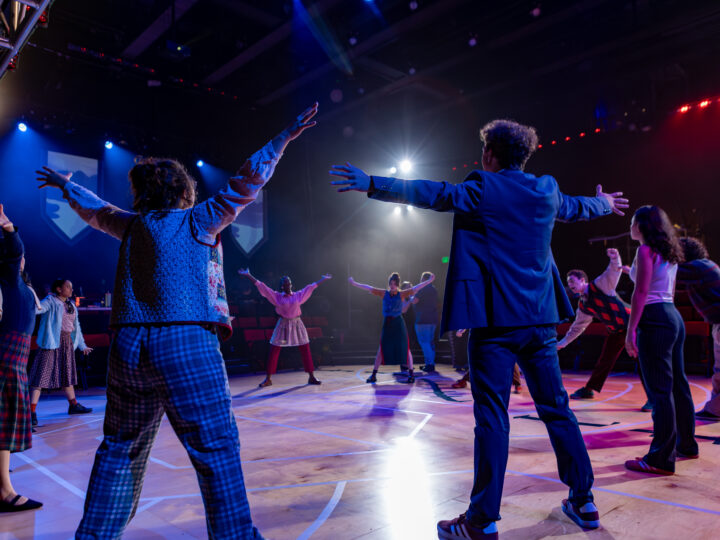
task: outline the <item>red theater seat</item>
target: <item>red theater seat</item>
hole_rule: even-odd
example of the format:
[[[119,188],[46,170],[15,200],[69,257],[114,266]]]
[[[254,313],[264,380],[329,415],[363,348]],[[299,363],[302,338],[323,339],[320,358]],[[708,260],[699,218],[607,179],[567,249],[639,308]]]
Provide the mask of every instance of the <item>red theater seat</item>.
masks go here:
[[[109,335],[104,333],[99,334],[85,334],[84,339],[87,346],[92,348],[109,347],[111,341]]]
[[[262,329],[243,329],[243,335],[246,342],[251,343],[257,341],[265,341],[265,331]]]
[[[277,319],[274,317],[259,317],[259,325],[257,325],[261,328],[267,328],[274,327]]]
[[[257,328],[258,325],[256,317],[235,317],[232,321],[232,326],[234,330],[238,328],[242,329],[247,328]]]
[[[307,330],[308,337],[311,339],[318,338],[322,338],[323,336],[323,332],[322,328],[318,327],[308,327]]]

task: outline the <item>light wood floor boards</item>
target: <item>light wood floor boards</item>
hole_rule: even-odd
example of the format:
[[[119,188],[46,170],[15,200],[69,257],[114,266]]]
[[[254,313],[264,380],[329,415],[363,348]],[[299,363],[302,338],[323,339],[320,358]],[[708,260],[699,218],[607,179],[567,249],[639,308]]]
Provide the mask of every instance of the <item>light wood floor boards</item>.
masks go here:
[[[317,372],[323,386],[307,386],[303,372],[279,373],[272,388],[258,389],[259,375],[231,378],[234,409],[240,431],[243,465],[253,518],[262,533],[269,539],[420,540],[436,538],[435,521],[455,517],[466,509],[472,480],[472,404],[469,390],[451,390],[450,383],[459,376],[444,365],[437,376],[420,379],[412,386],[395,382],[389,367],[383,368],[377,385],[364,384],[368,366],[342,366]],[[649,444],[650,414],[638,411],[645,399],[636,376],[613,376],[595,401],[572,401],[590,452],[596,476],[594,492],[601,516],[602,529],[584,533],[562,514],[559,504],[568,492],[558,480],[555,460],[543,424],[535,419],[536,414],[526,391],[511,398],[511,447],[499,530],[503,539],[564,538],[664,538],[685,540],[715,538],[720,528],[720,448],[711,438],[720,437],[720,424],[697,423],[701,459],[679,462],[675,477],[652,477],[624,470],[623,461],[643,454]],[[69,540],[81,517],[84,493],[101,432],[105,398],[100,390],[81,393],[80,402],[95,409],[90,415],[67,417],[67,402],[59,395],[43,396],[38,408],[40,426],[31,450],[11,456],[13,482],[18,492],[46,503],[40,511],[0,516],[0,539]],[[151,455],[140,506],[124,537],[131,540],[206,538],[205,520],[195,474],[165,419]],[[693,377],[691,383],[697,408],[709,397],[710,379]],[[567,374],[564,378],[569,393],[583,384],[587,375]]]

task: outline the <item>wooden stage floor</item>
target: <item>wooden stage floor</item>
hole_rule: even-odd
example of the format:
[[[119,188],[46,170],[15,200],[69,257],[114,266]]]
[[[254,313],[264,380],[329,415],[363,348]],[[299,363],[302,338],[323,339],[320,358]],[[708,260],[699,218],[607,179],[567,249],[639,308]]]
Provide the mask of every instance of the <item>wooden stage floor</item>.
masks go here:
[[[268,539],[419,540],[436,538],[436,520],[455,517],[466,509],[472,480],[472,404],[469,390],[451,390],[450,383],[459,376],[445,365],[437,376],[421,378],[412,386],[396,382],[386,366],[377,385],[364,384],[368,366],[340,366],[317,371],[323,386],[305,386],[306,376],[300,372],[279,373],[272,388],[258,389],[259,375],[231,378],[234,409],[240,432],[245,476],[254,522]],[[590,451],[596,478],[594,491],[603,526],[595,532],[584,532],[563,515],[559,504],[568,492],[558,480],[554,457],[543,424],[535,419],[535,412],[527,392],[511,397],[511,447],[499,528],[502,539],[564,538],[683,539],[717,538],[720,530],[720,446],[712,443],[720,434],[720,424],[697,422],[701,459],[679,462],[675,477],[652,477],[624,470],[623,461],[642,455],[649,444],[650,414],[638,411],[644,400],[638,379],[630,374],[612,377],[596,400],[572,402]],[[101,433],[105,398],[101,390],[80,393],[80,401],[96,410],[90,415],[67,417],[67,402],[58,394],[42,397],[38,410],[40,425],[31,450],[11,457],[13,483],[20,493],[45,502],[39,511],[0,516],[0,539],[70,539],[80,519],[88,477]],[[165,418],[152,453],[138,512],[123,538],[137,540],[206,538],[205,520],[195,474]],[[690,382],[697,408],[709,397],[710,379],[693,377]],[[586,374],[565,374],[565,386],[570,393],[584,383]]]

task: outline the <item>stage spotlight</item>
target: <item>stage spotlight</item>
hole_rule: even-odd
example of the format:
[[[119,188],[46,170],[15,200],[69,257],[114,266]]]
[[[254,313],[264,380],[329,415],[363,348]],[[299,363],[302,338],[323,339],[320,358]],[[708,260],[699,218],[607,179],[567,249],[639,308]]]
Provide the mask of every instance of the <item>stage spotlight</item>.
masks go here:
[[[107,140],[104,144],[105,148],[109,150],[113,148],[114,144],[111,141]]]
[[[418,7],[418,2],[414,0],[410,2],[409,3],[409,8],[411,11],[415,11]]]
[[[196,165],[199,169],[200,168],[204,166],[204,161],[202,160],[197,160]]]
[[[407,208],[409,212],[412,212],[414,209],[415,208],[411,205],[408,205]]]
[[[392,174],[396,174],[397,172],[397,168],[395,167],[390,167],[389,169],[389,173]]]
[[[401,211],[401,207],[399,206],[395,206],[393,211],[394,215],[400,215]]]
[[[410,160],[405,159],[400,162],[400,170],[404,173],[410,172],[412,170],[413,166],[412,162],[408,161]]]
[[[22,132],[26,132],[27,130],[28,129],[26,124],[22,122],[19,122],[17,125],[17,129]]]

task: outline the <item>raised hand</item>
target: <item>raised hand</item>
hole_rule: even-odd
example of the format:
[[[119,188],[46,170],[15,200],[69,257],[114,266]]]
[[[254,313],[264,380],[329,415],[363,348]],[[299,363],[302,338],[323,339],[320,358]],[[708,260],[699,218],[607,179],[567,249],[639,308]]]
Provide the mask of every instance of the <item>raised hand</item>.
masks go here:
[[[296,119],[294,123],[289,126],[286,130],[289,140],[293,140],[299,136],[303,131],[311,127],[313,127],[318,123],[315,121],[310,121],[317,113],[319,104],[316,102],[300,114]]]
[[[354,284],[356,283],[353,277],[349,277],[348,280],[348,281],[350,284]]]
[[[13,230],[14,226],[10,219],[5,215],[4,210],[4,205],[0,203],[0,228],[9,231]]]
[[[602,186],[598,184],[596,187],[596,197],[600,197],[606,199],[610,205],[613,212],[623,217],[626,214],[620,209],[625,209],[629,207],[629,203],[628,199],[622,198],[623,192],[617,192],[609,194],[602,192]]]
[[[619,256],[619,252],[617,249],[613,248],[608,248],[607,251],[607,256],[612,260],[616,260]]]
[[[246,277],[250,275],[250,271],[249,268],[246,268],[242,269],[242,268],[238,270],[238,274]]]
[[[325,280],[327,280],[332,279],[332,275],[330,274],[325,274],[321,277]]]
[[[348,191],[355,191],[368,192],[370,185],[370,177],[362,170],[346,162],[345,165],[334,165],[329,172],[330,175],[339,176],[344,178],[344,180],[331,181],[331,185],[344,186],[336,190],[340,193]]]
[[[65,186],[69,181],[72,176],[72,172],[64,175],[46,166],[44,166],[41,170],[37,170],[36,173],[38,176],[36,180],[43,183],[38,186],[39,188],[52,187],[57,187],[63,190]]]

